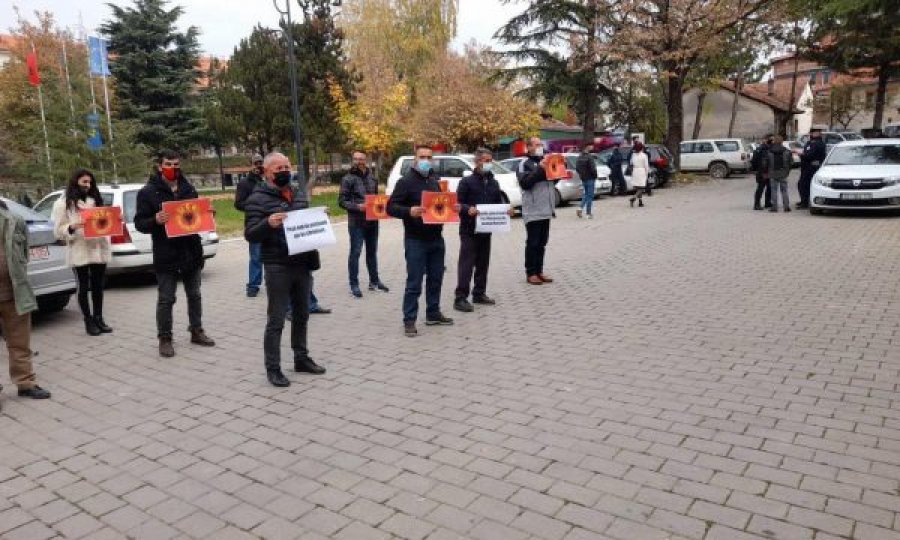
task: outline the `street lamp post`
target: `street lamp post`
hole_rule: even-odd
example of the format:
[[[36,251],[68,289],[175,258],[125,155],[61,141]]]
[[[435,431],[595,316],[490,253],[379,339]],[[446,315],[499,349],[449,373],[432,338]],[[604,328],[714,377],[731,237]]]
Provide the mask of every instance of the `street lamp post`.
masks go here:
[[[297,180],[303,193],[307,193],[307,182],[303,149],[303,136],[300,115],[297,82],[296,77],[296,61],[294,49],[293,26],[291,14],[291,0],[285,0],[285,7],[283,11],[279,6],[279,0],[272,0],[275,8],[281,15],[282,31],[287,41],[292,113],[293,117],[293,127],[298,167]]]

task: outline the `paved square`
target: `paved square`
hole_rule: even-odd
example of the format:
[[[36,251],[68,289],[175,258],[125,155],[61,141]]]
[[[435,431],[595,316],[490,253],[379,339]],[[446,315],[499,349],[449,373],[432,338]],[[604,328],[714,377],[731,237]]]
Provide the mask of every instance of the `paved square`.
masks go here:
[[[85,335],[75,305],[35,325],[38,378],[54,393],[51,402],[20,401],[6,384],[0,417],[0,539],[56,538],[376,539],[586,540],[900,539],[900,221],[895,217],[819,217],[751,212],[753,179],[737,178],[657,191],[644,209],[630,209],[623,197],[598,201],[595,221],[577,220],[572,207],[561,209],[553,223],[546,267],[557,283],[536,288],[523,283],[523,226],[517,219],[512,235],[495,237],[489,292],[499,303],[464,315],[451,310],[457,250],[456,227],[447,227],[448,251],[443,308],[458,324],[445,328],[421,327],[417,340],[403,337],[400,312],[404,273],[400,223],[384,224],[380,253],[383,279],[393,290],[353,300],[346,287],[346,230],[338,227],[339,247],[325,251],[314,289],[334,314],[312,317],[310,339],[312,355],[330,370],[319,378],[287,372],[293,386],[276,390],[265,382],[261,346],[266,297],[245,298],[246,248],[242,241],[226,243],[204,273],[205,325],[219,345],[209,351],[188,344],[184,296],[176,303],[176,358],[164,360],[156,356],[153,285],[131,279],[108,291],[107,318],[116,333],[94,339]]]

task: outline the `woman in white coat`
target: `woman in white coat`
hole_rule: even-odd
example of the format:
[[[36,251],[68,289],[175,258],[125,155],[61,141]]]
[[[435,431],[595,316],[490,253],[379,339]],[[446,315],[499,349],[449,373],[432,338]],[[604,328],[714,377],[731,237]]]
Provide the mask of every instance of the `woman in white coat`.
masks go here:
[[[106,267],[111,257],[109,238],[85,238],[83,233],[84,225],[79,210],[103,206],[103,200],[96,183],[94,176],[90,171],[82,169],[75,172],[68,183],[64,196],[59,198],[53,206],[52,215],[56,237],[67,244],[67,262],[75,271],[78,281],[78,302],[84,318],[86,332],[92,336],[113,332],[103,319],[103,290]],[[89,289],[91,298],[89,304],[88,293]]]
[[[635,200],[637,200],[640,208],[644,206],[642,198],[643,194],[647,189],[648,180],[650,171],[649,159],[644,149],[644,145],[639,142],[635,142],[632,149],[632,154],[630,162],[632,170],[631,179],[632,177],[632,184],[635,189],[635,195],[630,199],[630,203],[633,208]]]

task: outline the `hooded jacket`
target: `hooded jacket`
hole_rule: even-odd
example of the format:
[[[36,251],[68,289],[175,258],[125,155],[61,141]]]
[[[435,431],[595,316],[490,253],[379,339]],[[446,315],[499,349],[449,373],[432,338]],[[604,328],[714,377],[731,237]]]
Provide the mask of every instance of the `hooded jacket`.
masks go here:
[[[189,272],[202,268],[204,264],[203,250],[200,236],[196,234],[172,238],[167,237],[164,225],[157,223],[155,216],[162,208],[163,202],[195,199],[199,197],[193,185],[179,172],[177,183],[177,190],[173,191],[169,183],[158,173],[151,176],[146,185],[138,192],[134,222],[135,228],[140,232],[151,235],[152,241],[154,269],[158,272],[169,272],[178,271]]]

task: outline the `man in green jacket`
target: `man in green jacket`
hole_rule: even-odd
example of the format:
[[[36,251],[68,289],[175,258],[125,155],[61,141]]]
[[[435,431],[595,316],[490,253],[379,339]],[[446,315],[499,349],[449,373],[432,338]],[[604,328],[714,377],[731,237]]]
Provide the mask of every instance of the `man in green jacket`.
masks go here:
[[[0,200],[0,326],[7,345],[11,378],[18,388],[18,396],[36,399],[46,399],[50,397],[50,393],[37,385],[32,365],[32,353],[30,349],[31,319],[31,312],[37,309],[36,299],[27,280],[28,246],[26,224],[9,210],[4,203]]]

